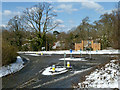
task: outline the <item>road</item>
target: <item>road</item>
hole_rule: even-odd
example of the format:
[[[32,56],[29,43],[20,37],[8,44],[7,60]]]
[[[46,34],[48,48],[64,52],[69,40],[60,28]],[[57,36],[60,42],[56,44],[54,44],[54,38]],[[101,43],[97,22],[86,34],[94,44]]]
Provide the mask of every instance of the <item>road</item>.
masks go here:
[[[27,55],[21,54],[20,56],[25,58],[29,58],[29,61],[26,63],[24,68],[18,72],[15,73],[4,77],[2,79],[2,84],[3,88],[40,88],[38,87],[45,88],[71,88],[73,84],[77,84],[75,83],[82,81],[82,77],[87,74],[94,69],[92,69],[92,68],[100,64],[103,64],[109,61],[110,60],[109,55],[92,55],[92,57],[96,60],[81,61],[82,62],[78,61],[72,61],[70,62],[73,67],[73,69],[72,70],[60,75],[50,76],[45,76],[41,74],[43,70],[47,67],[52,65],[53,64],[59,65],[63,65],[63,61],[59,61],[60,58],[63,58],[63,55],[59,55],[43,56],[38,56],[38,57]],[[83,70],[83,72],[79,72],[75,73],[75,71],[80,71]],[[88,55],[83,55],[86,57],[88,57]],[[68,54],[67,58],[69,56]]]

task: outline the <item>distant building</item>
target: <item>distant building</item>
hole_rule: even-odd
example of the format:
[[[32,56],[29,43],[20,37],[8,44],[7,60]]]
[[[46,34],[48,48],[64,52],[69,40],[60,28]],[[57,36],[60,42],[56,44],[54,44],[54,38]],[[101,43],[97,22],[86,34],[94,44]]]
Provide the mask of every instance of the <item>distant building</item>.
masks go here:
[[[78,50],[85,50],[90,49],[94,51],[102,49],[101,48],[101,44],[96,42],[93,42],[93,40],[85,40],[83,41],[82,39],[81,43],[75,43],[75,48],[76,52]]]
[[[54,47],[53,45],[52,49],[56,49],[61,46],[60,41],[56,41],[58,42],[54,43]]]
[[[65,47],[65,42],[63,41],[58,41],[56,42],[55,42],[52,48],[53,49],[61,50],[62,49]]]

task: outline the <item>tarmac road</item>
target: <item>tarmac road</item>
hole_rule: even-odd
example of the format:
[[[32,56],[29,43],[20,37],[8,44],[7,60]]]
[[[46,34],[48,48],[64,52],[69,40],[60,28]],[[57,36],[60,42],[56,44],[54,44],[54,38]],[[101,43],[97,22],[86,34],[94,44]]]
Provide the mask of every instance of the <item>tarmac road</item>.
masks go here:
[[[26,57],[30,59],[29,60],[26,64],[24,68],[18,72],[17,72],[14,74],[9,75],[2,78],[2,84],[3,88],[39,88],[37,87],[46,88],[71,88],[73,83],[76,83],[81,81],[82,80],[82,76],[86,75],[91,69],[89,69],[88,68],[91,68],[97,65],[105,63],[109,61],[110,59],[108,55],[92,55],[93,58],[95,58],[95,60],[90,60],[82,62],[78,61],[76,62],[72,61],[70,62],[73,67],[74,68],[70,71],[61,75],[49,76],[45,76],[41,74],[44,69],[45,68],[52,65],[52,64],[63,65],[63,61],[59,61],[59,58],[63,58],[63,55],[59,55],[45,56],[38,56],[38,57],[27,55],[22,54],[19,56],[26,58]],[[74,71],[78,71],[85,70],[87,69],[88,69],[87,71],[85,71],[74,74]],[[88,55],[84,55],[85,57],[87,56],[88,58]]]

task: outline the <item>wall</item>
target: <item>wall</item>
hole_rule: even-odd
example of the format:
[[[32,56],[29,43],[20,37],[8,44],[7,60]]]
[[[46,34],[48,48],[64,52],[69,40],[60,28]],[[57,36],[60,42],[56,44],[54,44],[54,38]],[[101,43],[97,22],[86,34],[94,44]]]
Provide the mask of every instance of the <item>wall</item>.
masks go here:
[[[101,48],[100,47],[100,43],[94,43],[93,46],[93,51],[100,50]]]
[[[82,50],[83,50],[87,43],[87,41],[83,41],[83,39],[81,43],[75,43],[75,49],[76,51],[81,49]],[[100,50],[101,48],[101,44],[99,43],[94,43],[92,39],[91,41],[91,45],[89,46],[93,48],[93,51]]]
[[[83,41],[80,43],[75,43],[75,49],[76,51],[81,49],[82,51],[83,49]]]

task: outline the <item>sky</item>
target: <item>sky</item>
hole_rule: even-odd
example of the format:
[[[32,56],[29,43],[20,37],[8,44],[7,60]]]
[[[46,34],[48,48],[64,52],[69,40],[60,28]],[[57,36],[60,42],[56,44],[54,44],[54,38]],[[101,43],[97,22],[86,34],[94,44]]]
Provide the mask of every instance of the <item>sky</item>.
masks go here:
[[[91,1],[87,2],[51,2],[51,4],[54,8],[54,10],[57,14],[57,18],[56,16],[55,21],[59,22],[61,23],[58,28],[54,29],[60,31],[60,32],[65,31],[67,31],[79,25],[80,25],[80,24],[82,20],[83,19],[87,16],[89,17],[90,21],[90,23],[92,23],[96,20],[99,20],[101,15],[105,13],[111,13],[111,11],[115,9],[117,4],[117,2],[100,2]],[[29,8],[39,3],[40,2],[2,2],[2,12],[0,12],[0,15],[2,15],[2,22],[1,26],[6,26],[9,20],[16,15],[21,15],[24,9]]]

